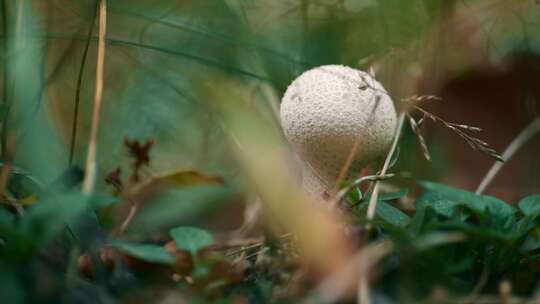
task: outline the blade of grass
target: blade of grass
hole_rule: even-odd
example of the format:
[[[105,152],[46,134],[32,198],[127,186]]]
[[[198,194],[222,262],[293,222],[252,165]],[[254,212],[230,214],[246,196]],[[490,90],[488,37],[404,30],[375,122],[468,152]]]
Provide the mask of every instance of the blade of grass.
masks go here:
[[[105,40],[107,20],[107,4],[106,0],[101,0],[99,6],[99,25],[98,46],[98,50],[96,68],[96,77],[94,101],[93,113],[92,120],[88,151],[84,181],[83,182],[83,192],[88,194],[92,192],[95,184],[97,166],[96,162],[97,140],[101,106],[102,102],[103,88],[104,61],[105,57]]]
[[[93,30],[96,18],[97,18],[98,10],[97,4],[88,31],[88,33],[84,50],[79,70],[77,81],[75,98],[74,107],[72,127],[71,137],[70,141],[69,160],[69,166],[72,166],[73,162],[76,140],[78,124],[78,117],[80,101],[80,97],[83,77],[87,58],[90,45],[92,38]]]
[[[0,171],[0,196],[4,197],[9,178],[9,177],[16,148],[16,135],[9,132],[9,119],[13,101],[16,100],[14,94],[13,94],[11,102],[6,101],[6,112],[3,125],[2,134],[2,155],[4,164]],[[17,51],[22,49],[24,40],[23,36],[22,27],[24,8],[24,2],[20,0],[16,2],[16,14],[15,35],[14,50]],[[14,75],[9,75],[10,72],[6,73],[7,78],[5,90],[17,83]],[[9,40],[4,41],[7,45],[6,49],[11,52],[9,45]],[[9,60],[9,53],[5,53],[6,61]],[[13,71],[16,71],[17,67],[13,65]],[[6,4],[3,9],[10,8]],[[6,98],[11,98],[8,94]],[[8,64],[4,67],[7,68]],[[7,11],[6,13],[6,19],[7,17]]]
[[[406,113],[404,112],[399,115],[398,122],[395,133],[392,145],[388,153],[384,163],[381,171],[379,175],[384,176],[386,175],[390,165],[393,156],[396,150],[404,123],[406,115]],[[378,196],[380,189],[380,181],[375,181],[374,187],[370,199],[368,206],[367,215],[367,219],[371,220],[374,218]]]
[[[182,57],[187,60],[191,60],[207,66],[214,67],[229,72],[236,73],[236,74],[260,80],[276,85],[278,84],[272,79],[266,76],[261,75],[236,67],[225,64],[224,63],[188,53],[157,46],[133,42],[119,39],[105,38],[106,43],[110,46],[115,46],[119,45],[150,50],[174,56]],[[34,36],[35,38],[48,39],[73,40],[86,41],[86,37],[70,35],[61,33],[42,33]],[[92,41],[96,41],[97,37],[92,37]],[[0,38],[6,38],[4,35]]]
[[[499,172],[507,161],[521,148],[525,145],[536,135],[540,132],[540,118],[537,118],[524,129],[511,143],[506,149],[502,155],[503,162],[498,161],[494,163],[481,182],[476,190],[476,194],[482,194]]]
[[[132,10],[120,9],[111,4],[109,7],[109,11],[119,14],[131,16],[146,20],[164,26],[176,29],[197,35],[197,37],[206,37],[210,39],[213,39],[227,45],[236,46],[261,53],[265,53],[269,55],[273,56],[277,59],[293,64],[297,64],[306,67],[311,67],[316,66],[312,63],[306,62],[292,58],[286,54],[280,52],[260,45],[240,40],[236,37],[226,35],[219,33],[214,33],[198,26],[177,21],[170,21],[150,16]]]
[[[8,70],[7,66],[8,60],[8,41],[9,40],[5,39],[3,49],[4,47],[4,55],[3,62],[4,66],[3,73],[3,88],[2,103],[6,108],[8,105]],[[7,135],[6,129],[7,127],[7,119],[4,119],[2,123],[2,130],[1,141],[2,149],[2,159],[5,159],[6,155]],[[7,8],[8,9],[7,1],[2,1],[2,15],[4,34],[7,38],[8,34]]]

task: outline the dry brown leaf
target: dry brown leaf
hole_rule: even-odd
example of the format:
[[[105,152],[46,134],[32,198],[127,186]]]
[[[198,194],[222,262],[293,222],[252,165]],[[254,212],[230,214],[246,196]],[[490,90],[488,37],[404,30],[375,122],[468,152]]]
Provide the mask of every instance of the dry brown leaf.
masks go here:
[[[168,188],[188,187],[202,185],[223,185],[224,181],[222,177],[218,176],[204,174],[194,170],[187,170],[185,171],[176,171],[155,176],[146,181],[135,186],[131,189],[127,191],[126,196],[132,198],[144,199],[156,193],[164,190]]]

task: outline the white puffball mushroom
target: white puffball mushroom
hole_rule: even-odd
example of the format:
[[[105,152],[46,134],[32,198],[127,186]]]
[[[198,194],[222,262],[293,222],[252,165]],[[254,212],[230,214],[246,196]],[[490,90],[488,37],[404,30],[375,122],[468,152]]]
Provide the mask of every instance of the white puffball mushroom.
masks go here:
[[[356,174],[371,162],[385,155],[391,144],[397,123],[396,111],[393,102],[381,84],[368,73],[342,65],[327,65],[315,68],[303,73],[291,83],[283,97],[280,110],[281,123],[285,136],[303,161],[303,184],[307,191],[319,195],[333,187],[356,141],[360,141],[353,159],[349,172]]]

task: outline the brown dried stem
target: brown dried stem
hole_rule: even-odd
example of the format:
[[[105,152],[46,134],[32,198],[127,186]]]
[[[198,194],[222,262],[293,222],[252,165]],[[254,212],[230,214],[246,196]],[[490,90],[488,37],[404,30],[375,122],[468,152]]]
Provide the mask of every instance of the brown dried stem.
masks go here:
[[[107,5],[106,0],[101,0],[99,7],[99,25],[98,48],[96,71],[96,77],[94,103],[92,121],[88,152],[86,163],[86,168],[85,177],[83,183],[83,192],[88,193],[92,193],[95,183],[97,166],[96,161],[97,143],[97,139],[100,116],[100,111],[102,102],[103,88],[104,61],[105,57],[105,40],[107,20]]]
[[[407,114],[411,128],[417,137],[423,152],[424,157],[430,162],[431,158],[427,144],[421,132],[419,123],[416,122],[416,121],[411,115]]]
[[[495,162],[483,179],[479,185],[476,191],[477,194],[482,194],[484,191],[504,165],[504,162],[509,160],[512,156],[532,138],[537,134],[540,133],[540,118],[537,118],[518,135],[506,149],[503,153],[501,158],[503,162]]]

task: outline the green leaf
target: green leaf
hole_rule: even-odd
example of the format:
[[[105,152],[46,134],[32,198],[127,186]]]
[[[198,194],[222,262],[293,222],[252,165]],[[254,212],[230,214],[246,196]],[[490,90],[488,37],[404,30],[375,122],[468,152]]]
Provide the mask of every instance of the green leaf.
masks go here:
[[[418,184],[430,192],[430,193],[427,197],[421,198],[424,200],[429,200],[433,201],[442,200],[447,200],[454,201],[460,204],[469,208],[473,211],[478,214],[484,214],[487,207],[485,203],[481,197],[475,194],[468,191],[463,190],[454,188],[444,185],[436,183],[424,181],[420,181]]]
[[[24,282],[21,278],[17,276],[18,271],[9,267],[13,265],[0,264],[2,268],[2,273],[0,273],[0,284],[1,288],[0,297],[0,303],[11,303],[16,304],[29,303],[28,298],[29,296],[25,290],[25,286]]]
[[[432,202],[429,204],[433,209],[436,213],[450,218],[454,215],[457,208],[460,204],[456,202],[448,200],[439,200]]]
[[[12,196],[16,199],[18,204],[25,205],[30,205],[36,203],[36,197],[41,195],[44,188],[42,184],[38,179],[34,177],[28,172],[24,170],[17,167],[12,167],[10,170],[8,183],[7,185],[7,189]],[[5,165],[0,161],[0,168]]]
[[[192,216],[196,213],[206,211],[224,199],[228,191],[223,185],[224,182],[222,177],[204,174],[196,171],[174,171],[169,173],[154,176],[146,181],[129,190],[126,196],[129,200],[137,201],[142,199],[153,202],[147,205],[136,215],[130,228],[131,231],[142,232],[152,232],[164,228],[170,228],[176,226],[184,218]]]
[[[347,197],[349,201],[353,204],[357,204],[363,198],[363,194],[361,190],[357,187],[356,187],[348,193]]]
[[[169,229],[177,226],[191,218],[203,216],[204,213],[214,210],[225,203],[232,193],[230,189],[225,187],[207,186],[198,186],[184,189],[172,189],[156,193],[156,196],[149,200],[150,203],[144,208],[140,212],[134,219],[132,224],[130,230],[142,235],[147,235],[163,229]]]
[[[527,216],[535,214],[539,212],[540,210],[540,195],[532,195],[524,198],[519,201],[518,206],[522,213]]]
[[[408,230],[414,235],[416,235],[420,233],[428,219],[429,219],[433,209],[426,206],[421,206],[423,207],[417,207],[413,218],[408,226]]]
[[[16,218],[15,219],[15,215],[9,212],[4,208],[0,208],[0,225],[0,229],[2,229],[1,227],[10,227],[14,226]]]
[[[421,210],[425,209],[429,207],[437,214],[450,218],[457,214],[458,207],[463,204],[458,202],[444,198],[444,196],[439,193],[435,192],[426,192],[421,195],[417,198],[416,203],[417,214]]]
[[[386,222],[394,226],[403,227],[407,226],[410,222],[410,217],[395,207],[383,201],[378,201],[376,208],[376,215]]]
[[[527,236],[520,249],[525,252],[528,252],[536,250],[540,248],[540,228],[539,230],[538,228],[534,230]]]
[[[490,213],[490,214],[499,216],[502,218],[507,218],[513,216],[517,211],[517,209],[503,201],[494,197],[490,196],[482,196],[482,197],[485,202]]]
[[[44,243],[49,241],[55,237],[61,232],[70,224],[74,223],[80,217],[90,210],[89,196],[79,192],[74,192],[61,195],[47,197],[28,210],[21,223],[22,231],[31,236],[36,243]]]
[[[125,241],[113,240],[111,243],[112,246],[122,252],[130,256],[147,262],[159,264],[174,264],[176,260],[175,257],[168,252],[162,247],[157,245],[149,244],[134,243]]]
[[[204,247],[211,245],[214,241],[212,235],[206,231],[198,228],[192,227],[178,227],[170,230],[170,234],[176,244],[177,249],[184,250],[188,251],[194,254],[199,250]]]
[[[93,208],[95,209],[99,209],[109,207],[118,203],[119,199],[116,197],[108,195],[93,195],[90,199],[90,203]]]
[[[356,204],[363,198],[363,194],[361,190],[360,190],[358,186],[357,186],[352,189],[348,191],[346,197],[351,204]],[[353,183],[350,181],[343,181],[340,185],[340,190],[343,190],[351,185]]]
[[[409,190],[405,188],[406,189],[403,189],[398,192],[386,193],[382,194],[379,196],[379,200],[386,201],[395,200],[400,199],[407,195]]]
[[[434,201],[437,200],[447,200],[454,201],[469,208],[478,214],[485,214],[486,210],[489,210],[490,214],[502,218],[506,218],[515,214],[516,209],[503,201],[491,196],[480,195],[464,190],[454,188],[440,184],[424,181],[418,183],[424,188],[434,193],[430,199]]]

